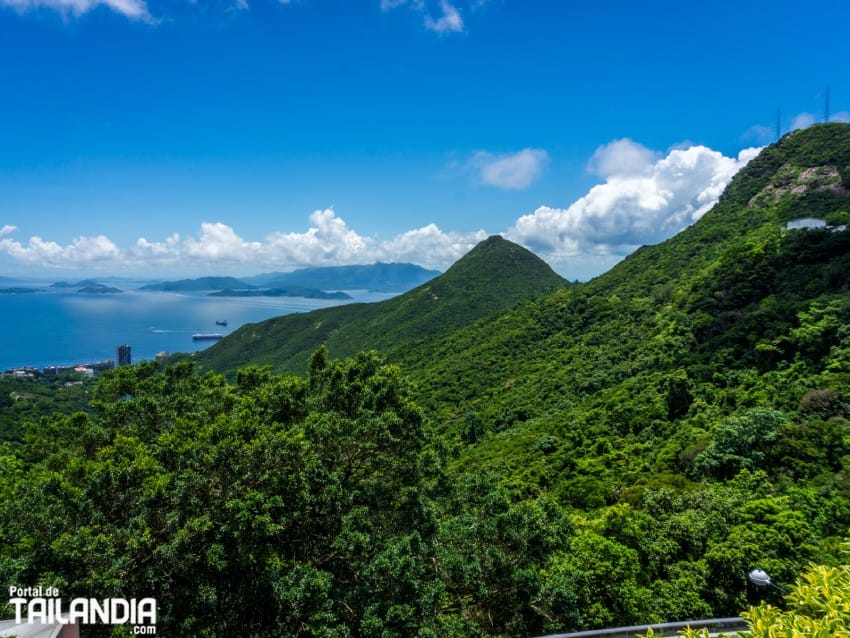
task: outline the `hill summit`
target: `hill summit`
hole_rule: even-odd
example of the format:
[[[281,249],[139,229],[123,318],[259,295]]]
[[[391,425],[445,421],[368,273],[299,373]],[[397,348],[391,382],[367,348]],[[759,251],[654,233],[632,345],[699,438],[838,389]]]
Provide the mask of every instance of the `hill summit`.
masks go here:
[[[310,356],[320,345],[326,345],[335,356],[347,356],[362,350],[376,349],[389,353],[413,342],[447,333],[483,318],[504,311],[521,302],[569,286],[568,282],[558,275],[542,260],[526,249],[499,236],[491,236],[477,245],[441,275],[400,296],[377,303],[347,305],[278,317],[259,323],[244,326],[211,348],[195,356],[200,368],[230,371],[247,364],[271,364],[275,369],[301,374]]]

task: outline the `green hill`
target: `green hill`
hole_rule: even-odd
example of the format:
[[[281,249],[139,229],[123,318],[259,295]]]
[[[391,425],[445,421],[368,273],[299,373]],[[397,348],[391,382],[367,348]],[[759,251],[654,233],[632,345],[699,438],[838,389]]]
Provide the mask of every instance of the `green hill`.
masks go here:
[[[777,582],[791,583],[810,560],[833,560],[850,520],[850,265],[850,232],[837,226],[810,230],[786,230],[788,220],[811,217],[842,222],[850,211],[850,125],[830,124],[792,133],[764,151],[733,179],[717,206],[687,230],[661,244],[640,249],[609,272],[581,286],[529,302],[403,353],[400,366],[416,381],[416,400],[426,407],[439,440],[450,448],[450,475],[461,484],[472,477],[491,476],[523,507],[546,507],[551,501],[571,512],[576,536],[545,562],[538,596],[553,605],[561,586],[578,597],[571,609],[582,617],[582,624],[553,623],[548,631],[732,614],[761,595],[748,588],[745,575],[752,565],[765,565]]]
[[[565,469],[551,467],[552,458],[538,455],[528,443],[543,435],[562,437],[563,453],[573,457],[577,441],[590,446],[599,435],[622,437],[649,447],[631,456],[636,475],[615,464],[600,467],[590,489],[569,488],[579,504],[610,502],[643,474],[682,471],[689,448],[710,438],[704,421],[698,435],[681,436],[681,418],[712,419],[749,407],[768,404],[786,410],[795,409],[807,390],[828,387],[847,399],[846,364],[824,359],[836,348],[847,347],[845,325],[850,319],[850,232],[832,229],[787,231],[786,221],[802,217],[826,217],[850,210],[850,125],[832,124],[794,133],[766,150],[735,177],[718,205],[690,228],[660,245],[641,248],[607,273],[577,288],[561,291],[460,330],[409,353],[402,361],[403,368],[417,379],[422,403],[442,414],[442,430],[478,440],[477,434],[490,433],[485,442],[463,452],[464,463],[485,464],[497,458],[502,471],[541,474]],[[673,448],[661,454],[651,447],[661,440]],[[522,424],[522,435],[510,429]],[[450,382],[463,377],[464,385]]]
[[[311,354],[321,345],[326,345],[335,356],[346,356],[362,350],[399,351],[512,307],[522,301],[569,286],[567,282],[552,271],[548,265],[527,250],[500,237],[494,236],[482,242],[443,274],[400,296],[378,303],[349,305],[284,316],[244,326],[210,348],[196,355],[194,359],[201,368],[230,372],[246,364],[270,364],[278,371],[302,373]]]
[[[526,368],[564,353],[573,344],[582,344],[591,350],[629,350],[633,353],[662,346],[650,337],[663,337],[663,331],[679,328],[693,334],[689,345],[710,361],[725,354],[714,350],[721,341],[736,349],[730,354],[752,360],[756,343],[738,341],[742,321],[761,321],[748,327],[764,334],[797,321],[796,314],[821,295],[847,292],[847,233],[829,230],[786,231],[786,221],[799,218],[840,216],[850,210],[850,125],[832,123],[789,134],[778,144],[767,148],[735,177],[718,204],[693,226],[661,244],[641,248],[606,273],[581,286],[553,294],[455,334],[444,342],[433,342],[435,352],[425,352],[416,369],[429,370],[455,365],[463,369],[495,350],[508,369]],[[580,374],[571,366],[569,375],[598,376],[582,362]],[[763,317],[767,303],[774,315]],[[737,358],[729,363],[736,366],[744,362]]]

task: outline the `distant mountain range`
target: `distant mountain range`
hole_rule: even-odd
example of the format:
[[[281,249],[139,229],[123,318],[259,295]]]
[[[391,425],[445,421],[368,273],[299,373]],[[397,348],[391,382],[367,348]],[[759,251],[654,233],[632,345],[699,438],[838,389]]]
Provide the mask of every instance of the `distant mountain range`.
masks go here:
[[[120,289],[115,287],[105,285],[93,279],[87,279],[74,283],[70,283],[63,281],[56,282],[51,284],[50,288],[59,289],[76,289],[76,292],[87,294],[114,294],[124,292]]]
[[[286,273],[273,272],[245,278],[244,281],[255,286],[272,288],[296,285],[323,290],[368,290],[372,292],[404,292],[438,276],[441,272],[434,270],[428,270],[416,265],[407,263],[378,263],[368,265],[361,265],[326,267],[309,267]]]
[[[326,298],[323,293],[350,290],[367,290],[371,292],[403,293],[439,275],[439,271],[426,269],[410,263],[379,263],[360,265],[304,268],[289,272],[271,272],[240,278],[225,276],[210,276],[177,280],[156,281],[143,285],[139,289],[145,291],[178,292],[197,292],[210,291],[221,292],[221,296],[230,296],[226,291],[235,291],[237,296],[294,296],[316,298]],[[52,283],[49,287],[55,289],[91,289],[84,292],[104,292],[107,287],[102,281],[133,283],[137,280],[109,276],[97,279],[86,279],[74,282],[60,281]],[[20,283],[20,278],[0,276],[0,284]],[[264,290],[272,292],[245,294],[249,290]],[[348,295],[331,298],[349,299]],[[119,291],[113,288],[110,292]]]
[[[111,294],[124,292],[121,289],[101,284],[93,280],[85,280],[76,283],[58,282],[50,285],[49,288],[54,289],[75,289],[76,292],[86,294]],[[37,288],[29,287],[15,286],[0,289],[0,293],[7,294],[36,293],[45,292],[44,288]],[[12,280],[0,277],[0,283]]]
[[[232,290],[240,290],[251,289],[255,287],[241,280],[232,277],[220,276],[215,277],[205,277],[193,279],[186,279],[175,281],[170,281],[148,284],[141,287],[140,290],[147,291],[180,292],[212,291],[229,289]]]
[[[439,275],[439,271],[429,270],[407,263],[378,263],[369,265],[306,268],[287,273],[273,272],[239,279],[225,276],[205,277],[153,283],[140,287],[145,291],[182,292],[215,291],[215,296],[286,296],[328,299],[351,299],[349,295],[339,292],[345,290],[368,290],[372,292],[404,292]],[[328,293],[337,293],[329,297]]]
[[[78,293],[93,294],[114,294],[123,292],[121,289],[101,284],[94,284],[92,285],[85,286],[77,290]]]
[[[82,288],[102,285],[98,281],[91,279],[86,279],[74,283],[70,283],[65,281],[61,281],[55,282],[50,285],[50,288],[63,289],[69,289],[73,288],[77,289]]]
[[[226,297],[296,297],[316,299],[341,300],[347,300],[353,298],[345,292],[327,292],[320,290],[298,286],[290,286],[283,288],[253,289],[241,290],[227,289],[211,293],[207,296]]]
[[[32,288],[22,287],[16,286],[14,287],[0,288],[0,294],[17,294],[34,293],[38,291]]]

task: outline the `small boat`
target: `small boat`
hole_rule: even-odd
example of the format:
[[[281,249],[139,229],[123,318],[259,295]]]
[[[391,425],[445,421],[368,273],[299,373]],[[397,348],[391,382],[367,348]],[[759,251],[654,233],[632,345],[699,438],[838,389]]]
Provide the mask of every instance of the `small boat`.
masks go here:
[[[196,333],[191,336],[194,341],[200,341],[217,340],[221,339],[225,336],[220,333]]]
[[[226,327],[228,324],[227,320],[218,321],[218,319],[215,323],[219,326]]]

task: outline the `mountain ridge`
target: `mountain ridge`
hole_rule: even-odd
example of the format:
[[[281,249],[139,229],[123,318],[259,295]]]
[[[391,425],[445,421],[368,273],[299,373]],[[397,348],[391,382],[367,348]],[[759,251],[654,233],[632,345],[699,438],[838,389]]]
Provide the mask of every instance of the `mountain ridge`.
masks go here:
[[[139,289],[145,291],[178,292],[200,291],[232,289],[252,289],[256,287],[251,285],[240,279],[228,276],[209,276],[199,278],[178,280],[147,284]]]
[[[850,125],[829,125],[787,135],[744,168],[733,180],[720,202],[697,222],[666,242],[641,248],[606,273],[580,286],[544,297],[455,332],[447,339],[415,352],[399,363],[417,378],[421,403],[442,414],[440,428],[459,437],[486,441],[463,451],[463,464],[486,465],[497,457],[510,468],[525,466],[525,472],[540,471],[540,458],[517,452],[512,428],[536,431],[541,436],[554,434],[569,439],[561,423],[594,411],[608,416],[584,427],[634,435],[653,427],[675,440],[676,422],[690,414],[692,404],[715,405],[717,396],[727,395],[730,404],[713,409],[731,415],[747,391],[740,387],[739,375],[773,375],[788,379],[775,401],[785,409],[794,409],[804,393],[793,390],[795,360],[809,366],[843,343],[837,326],[850,320],[850,231],[811,230],[787,231],[784,222],[795,216],[825,216],[838,209],[850,212],[850,196],[813,188],[747,206],[790,159],[800,174],[809,168],[826,164],[840,166],[843,176],[850,174]],[[807,383],[835,387],[840,377],[832,374],[827,366],[811,367]],[[584,486],[571,492],[571,498],[592,500],[601,490]],[[484,430],[472,434],[464,413],[475,413]],[[820,335],[818,345],[803,340],[808,330]],[[469,380],[461,389],[447,380],[462,377]],[[675,462],[663,471],[682,470]],[[629,483],[623,475],[614,482]]]
[[[411,263],[389,263],[377,262],[373,264],[362,265],[316,267],[301,268],[288,273],[267,273],[244,278],[247,283],[272,288],[296,285],[324,290],[347,290],[366,289],[372,292],[403,292],[413,288],[439,275],[439,271],[426,269]]]

